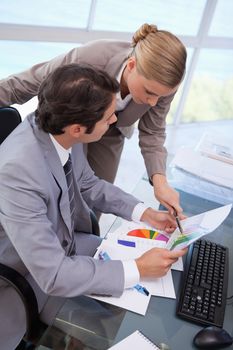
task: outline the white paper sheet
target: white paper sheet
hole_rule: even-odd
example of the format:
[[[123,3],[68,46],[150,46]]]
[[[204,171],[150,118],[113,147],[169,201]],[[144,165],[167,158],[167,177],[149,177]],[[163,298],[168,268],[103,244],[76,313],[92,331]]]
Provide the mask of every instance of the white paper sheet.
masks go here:
[[[232,208],[232,204],[227,204],[229,205],[219,207],[219,208],[211,210],[195,216],[193,216],[181,221],[182,227],[184,231],[182,235],[178,229],[174,231],[166,245],[166,249],[177,250],[186,247],[198,239],[211,232],[215,230],[226,218],[230,212],[231,208]]]
[[[146,296],[140,293],[133,289],[129,289],[131,290],[125,290],[122,295],[122,296],[118,298],[114,297],[104,297],[100,296],[90,295],[88,296],[98,300],[111,304],[112,304],[117,306],[128,310],[145,316],[150,299],[150,296]]]
[[[106,302],[126,309],[140,314],[145,315],[150,299],[151,295],[155,295],[163,297],[175,298],[175,292],[172,278],[171,271],[169,271],[166,276],[161,278],[155,279],[141,279],[139,283],[149,291],[149,296],[144,295],[138,292],[132,288],[125,290],[120,298],[112,297],[106,297],[91,295],[92,298]],[[108,240],[103,240],[101,244],[98,248],[95,258],[98,258],[99,252],[103,251],[108,253],[112,260],[131,260],[136,258],[141,255],[141,251],[135,248],[123,246],[119,245],[112,241]]]
[[[176,297],[173,281],[172,277],[171,270],[169,270],[166,275],[161,278],[151,279],[146,278],[142,279],[140,283],[147,288],[148,291],[150,291],[151,295],[163,297],[171,298],[175,299]]]

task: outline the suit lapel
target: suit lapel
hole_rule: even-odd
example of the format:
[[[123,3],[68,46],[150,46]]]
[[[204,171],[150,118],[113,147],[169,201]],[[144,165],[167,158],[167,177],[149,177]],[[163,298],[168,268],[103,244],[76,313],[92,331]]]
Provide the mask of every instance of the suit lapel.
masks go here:
[[[40,144],[42,150],[44,154],[45,160],[59,188],[61,192],[59,203],[60,212],[63,219],[69,231],[70,235],[72,235],[71,230],[71,219],[69,202],[69,198],[67,184],[65,175],[59,156],[50,138],[49,134],[46,133],[39,129],[32,118],[30,122],[34,130],[35,135]]]
[[[146,113],[150,108],[150,106],[145,104],[136,104],[131,98],[131,100],[125,109],[121,111],[117,112],[117,117],[118,119],[116,125],[118,127],[124,127],[132,125]]]

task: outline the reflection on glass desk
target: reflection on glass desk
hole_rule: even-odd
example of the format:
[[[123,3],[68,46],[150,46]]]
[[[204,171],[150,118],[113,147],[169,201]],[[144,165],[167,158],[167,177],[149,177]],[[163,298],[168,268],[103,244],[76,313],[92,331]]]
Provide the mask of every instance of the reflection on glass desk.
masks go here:
[[[87,349],[104,350],[126,337],[137,329],[141,330],[145,335],[157,344],[164,343],[168,345],[169,349],[175,350],[186,349],[186,350],[193,349],[192,341],[196,333],[203,328],[196,324],[184,321],[176,316],[176,300],[158,297],[152,297],[145,317],[126,310],[94,300],[84,296],[68,299],[61,309],[54,322],[53,326],[49,327],[40,341],[37,350],[60,349],[72,350]],[[233,295],[233,210],[230,215],[219,228],[207,236],[208,240],[212,240],[229,248],[229,272],[228,297]],[[221,206],[218,204],[180,191],[181,203],[185,213],[189,216],[197,214]],[[224,324],[224,328],[233,337],[233,301],[231,297],[227,302]],[[181,272],[172,271],[176,294],[179,294],[179,287]],[[148,182],[142,180],[139,186],[135,189],[134,194],[142,199],[140,192],[144,188],[143,192],[145,193],[145,187],[150,186]],[[228,349],[233,349],[233,345],[227,348]],[[152,192],[152,187],[147,188]]]

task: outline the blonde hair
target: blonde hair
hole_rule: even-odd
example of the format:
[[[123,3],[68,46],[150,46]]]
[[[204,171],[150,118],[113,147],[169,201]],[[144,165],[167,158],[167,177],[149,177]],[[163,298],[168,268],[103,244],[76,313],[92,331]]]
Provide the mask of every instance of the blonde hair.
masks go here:
[[[182,42],[173,34],[164,30],[158,30],[156,25],[143,24],[135,33],[132,39],[132,45],[133,49],[131,56],[135,56],[138,73],[142,75],[147,79],[156,81],[166,86],[173,88],[177,86],[181,81],[184,75],[187,55],[186,49]]]

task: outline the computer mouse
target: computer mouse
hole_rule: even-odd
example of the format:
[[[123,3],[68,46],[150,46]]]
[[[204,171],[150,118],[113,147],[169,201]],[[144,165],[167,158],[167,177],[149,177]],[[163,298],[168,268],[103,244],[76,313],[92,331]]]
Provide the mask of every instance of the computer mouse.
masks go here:
[[[196,334],[196,335],[193,340],[194,345],[198,348],[203,349],[217,349],[220,347],[226,347],[232,344],[233,340],[233,339],[224,329],[217,327],[206,327]]]

